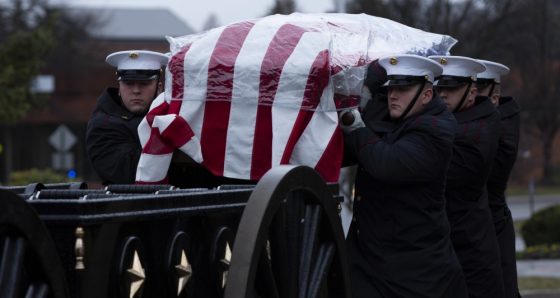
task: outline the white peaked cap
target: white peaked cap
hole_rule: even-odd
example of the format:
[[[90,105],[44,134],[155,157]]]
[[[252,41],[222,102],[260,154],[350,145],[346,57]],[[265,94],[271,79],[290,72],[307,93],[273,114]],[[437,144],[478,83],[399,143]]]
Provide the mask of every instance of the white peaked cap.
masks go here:
[[[429,58],[435,61],[441,65],[443,69],[442,76],[450,76],[470,78],[474,81],[476,80],[478,74],[486,70],[486,67],[480,62],[474,59],[468,57],[458,56],[430,56]]]
[[[500,83],[501,79],[501,76],[506,75],[509,73],[510,69],[506,66],[502,64],[490,61],[484,60],[477,60],[480,62],[484,64],[487,70],[477,75],[477,78],[484,79],[493,79],[496,83]]]
[[[168,60],[168,56],[164,54],[156,52],[143,50],[132,50],[128,51],[122,51],[116,52],[111,54],[106,57],[106,62],[111,65],[117,67],[118,70],[158,70],[167,64]]]
[[[433,83],[435,78],[442,74],[442,68],[439,64],[432,60],[418,55],[401,54],[399,55],[388,56],[379,59],[379,63],[387,72],[387,76],[404,76],[425,77],[427,81]]]

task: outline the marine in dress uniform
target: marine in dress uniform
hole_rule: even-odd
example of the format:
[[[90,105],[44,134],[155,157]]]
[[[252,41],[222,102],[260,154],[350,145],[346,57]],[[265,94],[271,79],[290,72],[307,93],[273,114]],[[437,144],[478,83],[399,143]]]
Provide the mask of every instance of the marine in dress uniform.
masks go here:
[[[500,125],[500,115],[488,97],[477,96],[476,76],[485,70],[485,65],[472,58],[457,56],[429,56],[443,67],[443,72],[435,84],[436,91],[456,118],[458,124],[453,145],[453,154],[447,175],[446,196],[446,208],[451,228],[451,239],[465,276],[470,297],[504,297],[504,292],[498,245],[495,234],[493,221],[488,204],[488,197],[486,189],[486,183],[497,149]]]
[[[137,130],[139,124],[147,112],[153,99],[162,91],[161,75],[163,66],[167,64],[168,57],[160,53],[149,51],[132,50],[116,52],[107,56],[106,62],[117,68],[116,75],[119,84],[119,88],[107,88],[98,99],[96,107],[87,125],[86,138],[86,148],[89,159],[94,169],[104,184],[125,183],[134,183],[137,165],[142,149],[140,143]]]
[[[341,127],[345,134],[346,148],[358,162],[359,167],[356,179],[356,198],[354,204],[354,216],[347,240],[348,254],[350,262],[353,297],[467,297],[465,280],[449,237],[449,225],[445,211],[445,174],[451,158],[456,121],[443,102],[433,95],[432,85],[435,76],[440,76],[442,69],[437,62],[415,55],[396,55],[379,59],[379,63],[387,72],[387,103],[388,113],[371,113],[371,115],[387,114],[387,117],[362,118],[356,109],[341,113]]]
[[[515,244],[515,235],[512,217],[506,202],[505,192],[510,174],[517,157],[519,138],[520,123],[519,106],[512,97],[501,97],[500,90],[501,77],[509,73],[509,68],[502,64],[484,60],[478,60],[486,66],[486,71],[477,75],[479,95],[488,96],[496,106],[501,116],[501,126],[498,147],[487,185],[490,207],[493,217],[495,230],[500,250],[501,262],[505,292],[505,297],[519,297],[517,278]]]

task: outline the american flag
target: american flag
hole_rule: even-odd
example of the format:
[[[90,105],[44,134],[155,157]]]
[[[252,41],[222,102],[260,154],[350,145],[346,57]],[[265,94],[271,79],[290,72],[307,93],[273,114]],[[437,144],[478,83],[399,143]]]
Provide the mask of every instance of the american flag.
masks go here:
[[[399,53],[426,50],[425,54],[446,53],[452,44],[445,47],[445,37],[408,27],[383,19],[362,15],[324,14],[311,15],[294,14],[270,16],[260,19],[240,22],[208,31],[204,33],[170,40],[172,53],[166,72],[165,92],[156,99],[138,129],[143,150],[136,175],[137,183],[161,183],[165,180],[174,149],[179,149],[207,168],[215,175],[232,178],[258,180],[271,167],[283,164],[307,165],[317,170],[328,183],[337,181],[342,160],[343,142],[339,128],[337,110],[355,107],[359,104],[367,64],[384,53]],[[374,33],[375,29],[392,30],[396,27],[394,45],[383,36],[394,36],[386,32]],[[380,42],[372,36],[381,37]],[[375,42],[385,44],[374,46]]]

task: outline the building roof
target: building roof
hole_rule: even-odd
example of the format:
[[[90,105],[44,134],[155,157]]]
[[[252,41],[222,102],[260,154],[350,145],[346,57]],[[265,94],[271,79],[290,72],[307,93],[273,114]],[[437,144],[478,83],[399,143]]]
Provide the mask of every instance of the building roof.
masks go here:
[[[180,19],[170,10],[162,8],[107,8],[85,7],[73,7],[69,9],[73,14],[93,16],[95,22],[91,26],[90,33],[95,37],[103,39],[134,40],[165,40],[165,36],[180,36],[194,33],[190,26]]]

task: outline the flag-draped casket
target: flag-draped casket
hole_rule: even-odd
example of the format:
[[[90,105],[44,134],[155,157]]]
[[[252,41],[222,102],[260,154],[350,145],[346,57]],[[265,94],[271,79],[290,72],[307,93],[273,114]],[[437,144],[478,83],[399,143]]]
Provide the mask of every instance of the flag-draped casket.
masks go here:
[[[338,127],[338,110],[359,106],[368,63],[380,57],[398,53],[411,53],[425,56],[434,54],[447,55],[455,40],[448,36],[424,32],[389,20],[366,15],[330,14],[297,14],[275,15],[253,20],[238,22],[199,34],[169,39],[171,54],[166,72],[165,91],[154,102],[138,130],[143,150],[138,167],[136,179],[138,183],[160,183],[166,180],[167,171],[174,151],[179,149],[217,175],[232,178],[257,180],[271,167],[282,164],[298,164],[313,167],[328,181],[337,181],[342,158],[343,148],[342,135]]]

